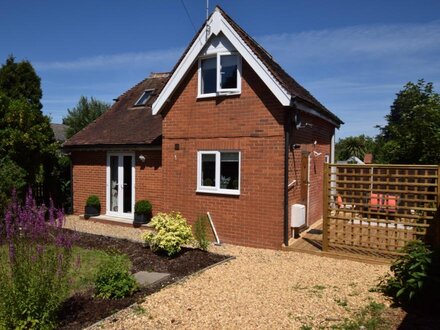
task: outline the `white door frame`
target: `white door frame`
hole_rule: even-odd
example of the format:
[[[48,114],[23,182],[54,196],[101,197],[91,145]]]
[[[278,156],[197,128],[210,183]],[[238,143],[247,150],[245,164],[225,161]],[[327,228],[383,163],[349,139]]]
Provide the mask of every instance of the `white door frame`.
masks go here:
[[[135,152],[108,152],[107,155],[106,178],[106,215],[124,218],[134,220],[135,189]],[[123,190],[124,188],[122,183],[123,181],[123,156],[132,156],[132,162],[131,171],[132,179],[131,194],[132,198],[131,213],[123,213]],[[118,156],[118,207],[121,211],[116,212],[110,210],[110,199],[111,197],[109,189],[111,180],[110,175],[110,156]]]

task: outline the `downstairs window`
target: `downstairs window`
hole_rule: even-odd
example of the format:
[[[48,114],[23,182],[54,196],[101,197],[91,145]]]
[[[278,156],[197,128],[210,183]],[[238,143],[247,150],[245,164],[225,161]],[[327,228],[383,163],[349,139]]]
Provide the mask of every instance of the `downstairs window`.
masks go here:
[[[240,162],[241,158],[240,152],[234,151],[198,151],[197,192],[217,193],[239,195],[240,191]]]

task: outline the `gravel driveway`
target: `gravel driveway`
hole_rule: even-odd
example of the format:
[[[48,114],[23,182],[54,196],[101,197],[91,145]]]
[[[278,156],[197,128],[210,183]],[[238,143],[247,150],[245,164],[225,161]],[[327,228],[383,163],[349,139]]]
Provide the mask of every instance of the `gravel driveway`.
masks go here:
[[[372,301],[389,304],[380,294],[368,291],[377,283],[378,278],[386,273],[390,266],[365,264],[353,261],[334,259],[306,254],[240,247],[231,245],[210,246],[211,252],[233,255],[236,259],[189,277],[185,281],[170,286],[148,297],[137,308],[127,308],[95,327],[95,329],[166,329],[170,328],[189,329],[199,328],[226,329],[298,329],[303,325],[327,327],[339,322]],[[66,225],[77,230],[128,238],[138,239],[141,230],[137,229],[97,224],[86,221],[76,221],[76,217],[70,217]]]

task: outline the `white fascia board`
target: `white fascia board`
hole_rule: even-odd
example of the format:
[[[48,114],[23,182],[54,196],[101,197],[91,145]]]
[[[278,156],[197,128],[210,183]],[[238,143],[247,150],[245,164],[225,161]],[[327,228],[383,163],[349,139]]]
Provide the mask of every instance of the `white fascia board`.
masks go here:
[[[312,115],[320,118],[330,123],[339,129],[340,125],[339,123],[324,115],[320,112],[316,110],[301,103],[298,103],[297,101],[296,105],[297,109],[298,109]]]
[[[252,51],[245,42],[230,25],[223,17],[221,19],[222,27],[221,31],[233,45],[237,50],[240,54],[257,74],[280,102],[284,106],[289,106],[291,103],[291,94],[286,90],[280,84],[261,61]]]
[[[208,24],[210,28],[210,34],[218,35],[221,31],[232,44],[278,99],[283,106],[289,106],[291,103],[291,96],[272,75],[267,68],[257,57],[240,37],[237,33],[222,16],[219,11],[215,11],[212,16]],[[207,41],[206,34],[207,27],[205,26],[202,30],[185,56],[152,106],[152,111],[153,115],[157,114],[162,108],[199,55]]]
[[[190,49],[188,51],[184,58],[174,72],[154,103],[152,105],[152,114],[155,115],[161,110],[163,106],[185,75],[205,45],[207,41],[206,35],[206,31],[207,27],[205,26],[197,37]],[[209,23],[211,27],[216,17],[217,12],[213,14]]]

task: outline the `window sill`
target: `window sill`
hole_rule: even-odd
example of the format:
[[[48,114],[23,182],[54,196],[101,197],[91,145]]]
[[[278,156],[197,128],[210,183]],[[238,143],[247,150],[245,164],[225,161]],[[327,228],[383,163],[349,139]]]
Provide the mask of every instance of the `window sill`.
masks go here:
[[[212,194],[225,195],[229,195],[238,196],[240,195],[240,191],[238,190],[235,191],[231,190],[210,190],[198,189],[197,188],[196,193]]]
[[[241,93],[241,91],[230,91],[226,92],[227,91],[223,92],[214,93],[206,94],[199,94],[196,99],[212,98],[219,97],[223,97],[240,95]]]

